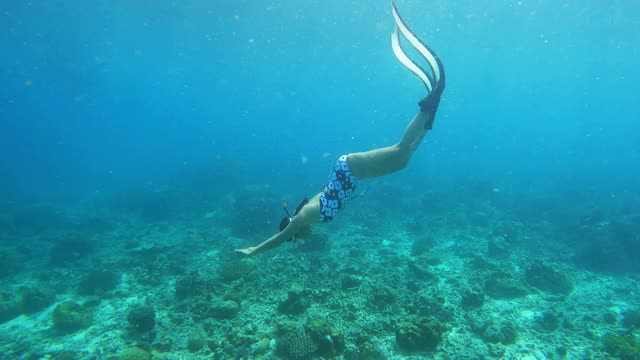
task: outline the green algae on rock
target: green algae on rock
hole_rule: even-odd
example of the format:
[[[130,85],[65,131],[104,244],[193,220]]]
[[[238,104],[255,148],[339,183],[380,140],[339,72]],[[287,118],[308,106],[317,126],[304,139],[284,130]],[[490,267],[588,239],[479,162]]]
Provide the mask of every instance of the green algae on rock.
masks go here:
[[[537,328],[543,331],[550,332],[557,330],[560,325],[561,321],[561,316],[553,312],[546,311],[541,316],[537,318],[535,324]]]
[[[90,310],[72,301],[66,301],[57,305],[53,311],[52,316],[54,329],[64,333],[70,333],[90,326],[92,322],[92,314]]]
[[[373,360],[379,358],[376,348],[369,334],[365,332],[358,334],[356,341],[356,348],[351,352],[345,353],[345,359],[369,360]]]
[[[191,352],[197,352],[205,346],[206,342],[205,338],[201,331],[196,329],[192,331],[189,335],[187,339],[187,349]]]
[[[362,284],[362,280],[361,277],[355,275],[349,274],[344,274],[341,278],[341,286],[342,290],[347,290],[352,289],[358,287]]]
[[[495,344],[500,343],[504,345],[507,345],[515,343],[517,336],[517,331],[514,325],[509,322],[505,322],[507,323],[497,324],[493,323],[488,325],[481,331],[480,335],[483,340],[489,343]]]
[[[369,303],[373,306],[380,309],[384,308],[392,304],[397,300],[398,296],[397,291],[392,288],[388,286],[383,286],[377,285],[372,288],[371,295]]]
[[[203,287],[203,283],[196,274],[189,274],[176,279],[174,287],[175,292],[175,296],[177,300],[184,300],[190,297],[196,296],[202,291]]]
[[[640,346],[634,334],[630,333],[619,335],[609,333],[602,338],[602,342],[606,350],[610,355],[621,359],[622,360],[636,360],[640,359]]]
[[[317,355],[324,357],[333,357],[342,354],[344,351],[346,346],[344,336],[342,333],[332,326],[324,319],[316,319],[314,320],[309,320],[305,327],[306,330],[318,346]]]
[[[435,243],[435,239],[429,235],[425,235],[420,237],[416,237],[412,244],[411,249],[411,256],[419,256],[427,254],[431,251]]]
[[[294,290],[288,292],[287,298],[278,304],[278,312],[282,314],[293,315],[299,315],[304,313],[311,304],[311,300],[310,298],[311,292],[308,290]]]
[[[483,292],[479,289],[467,289],[462,292],[461,298],[461,302],[464,308],[469,309],[474,309],[483,306],[485,300],[485,296]]]
[[[218,269],[218,273],[221,281],[227,283],[232,282],[241,278],[245,275],[251,272],[253,268],[253,262],[249,259],[232,259],[226,261],[222,263]]]
[[[240,307],[236,302],[230,300],[226,300],[219,303],[215,305],[212,309],[212,314],[214,318],[223,319],[229,319],[235,317],[239,311]]]
[[[133,307],[129,312],[127,316],[127,320],[130,326],[135,330],[139,332],[149,332],[154,328],[155,324],[155,311],[153,307],[145,305]]]
[[[240,286],[236,287],[233,287],[228,289],[224,294],[222,299],[226,301],[227,300],[233,301],[239,305],[241,305],[245,295],[242,290]]]
[[[410,259],[408,262],[408,269],[413,276],[417,279],[422,280],[431,280],[436,278],[436,275],[431,271],[426,263],[425,259],[419,258],[417,259]]]
[[[27,314],[38,312],[46,308],[55,302],[55,294],[47,288],[39,287],[41,288],[22,286],[18,290],[18,298],[20,299],[22,307],[22,311]]]
[[[120,281],[120,275],[107,270],[92,270],[85,275],[78,284],[78,292],[82,295],[89,295],[102,294],[102,293],[114,290]]]
[[[493,258],[499,258],[506,257],[510,255],[513,248],[513,245],[506,241],[504,237],[500,236],[496,236],[488,240],[487,247],[488,255]]]
[[[22,306],[21,302],[19,298],[12,294],[0,294],[0,324],[8,321],[18,316],[22,313]]]
[[[640,329],[640,311],[636,310],[630,310],[622,313],[623,317],[622,321],[622,325],[626,328],[631,330],[632,329]]]
[[[33,287],[21,286],[15,291],[8,291],[0,293],[0,324],[8,321],[22,314],[31,314],[42,310],[54,303],[55,299],[55,295],[49,290],[45,288],[39,288]]]
[[[418,317],[406,320],[400,324],[396,330],[395,338],[398,345],[403,350],[411,352],[434,351],[440,343],[444,329],[443,325],[434,318],[426,317]]]
[[[486,280],[484,284],[484,290],[490,297],[501,299],[511,299],[525,296],[529,294],[529,291],[525,285],[518,279],[497,275],[499,276],[492,277]]]
[[[121,360],[151,360],[151,354],[147,351],[137,347],[131,347],[123,350],[120,354],[118,359]]]
[[[554,294],[569,295],[573,290],[573,284],[567,275],[554,269],[553,267],[540,263],[533,263],[525,272],[525,277],[528,284],[537,288]]]

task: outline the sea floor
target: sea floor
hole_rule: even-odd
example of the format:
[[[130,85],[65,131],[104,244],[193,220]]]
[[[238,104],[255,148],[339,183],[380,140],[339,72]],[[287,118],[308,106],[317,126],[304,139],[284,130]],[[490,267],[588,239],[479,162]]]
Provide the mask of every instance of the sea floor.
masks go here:
[[[261,236],[244,237],[263,221],[236,217],[215,207],[193,210],[190,214],[146,222],[132,215],[107,215],[104,222],[69,221],[59,216],[45,221],[63,223],[32,232],[11,225],[11,211],[3,215],[5,227],[0,258],[3,262],[0,302],[0,359],[510,359],[639,359],[640,353],[634,353],[640,324],[639,274],[626,268],[595,266],[582,255],[587,242],[614,241],[612,232],[635,244],[637,231],[623,234],[610,229],[616,222],[640,227],[640,213],[614,211],[595,220],[578,216],[582,211],[577,205],[571,214],[532,214],[486,197],[469,201],[453,201],[442,210],[418,211],[420,202],[397,204],[403,211],[389,212],[389,206],[351,206],[332,223],[317,226],[306,239],[288,243],[268,253],[246,258],[232,250],[260,242]],[[602,263],[611,259],[609,252],[634,249],[611,245],[603,247]],[[90,217],[99,220],[104,212],[94,210]]]

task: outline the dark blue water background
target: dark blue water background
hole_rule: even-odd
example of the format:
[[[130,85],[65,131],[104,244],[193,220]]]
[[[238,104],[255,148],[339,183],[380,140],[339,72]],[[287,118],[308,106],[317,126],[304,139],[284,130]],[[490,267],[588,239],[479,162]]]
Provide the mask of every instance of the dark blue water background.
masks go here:
[[[233,185],[270,184],[282,197],[310,195],[320,187],[337,155],[393,144],[417,109],[416,103],[425,93],[419,81],[396,61],[388,44],[393,25],[388,1],[115,1],[4,1],[0,7],[0,196],[10,200],[72,203],[133,186],[159,188],[204,172],[214,173],[210,186],[231,186],[214,178],[234,178]],[[453,183],[482,182],[502,192],[545,194],[587,189],[622,198],[637,193],[640,176],[640,72],[637,65],[640,54],[640,9],[634,1],[398,1],[400,10],[413,30],[439,53],[447,69],[448,82],[433,132],[429,134],[407,170],[383,180],[402,188],[411,187],[439,188]],[[399,190],[397,196],[410,196]]]

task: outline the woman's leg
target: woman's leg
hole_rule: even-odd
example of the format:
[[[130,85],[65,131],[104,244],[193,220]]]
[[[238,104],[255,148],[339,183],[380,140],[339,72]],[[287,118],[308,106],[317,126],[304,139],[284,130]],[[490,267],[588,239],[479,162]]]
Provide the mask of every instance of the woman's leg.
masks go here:
[[[410,123],[405,131],[403,136],[397,144],[387,147],[364,152],[352,153],[348,154],[347,161],[350,169],[354,176],[361,179],[381,176],[395,172],[404,168],[419,145],[429,129],[425,129],[425,124],[435,116],[435,112],[419,112]]]

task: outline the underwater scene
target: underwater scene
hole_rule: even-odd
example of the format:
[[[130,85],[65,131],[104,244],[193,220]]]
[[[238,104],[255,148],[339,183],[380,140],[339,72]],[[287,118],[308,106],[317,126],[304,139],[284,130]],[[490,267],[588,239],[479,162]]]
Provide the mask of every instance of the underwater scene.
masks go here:
[[[640,359],[640,5],[633,1],[561,0],[380,0],[234,0],[129,0],[59,1],[4,1],[0,5],[0,272],[0,360],[67,360],[342,359],[350,360],[451,359]]]

